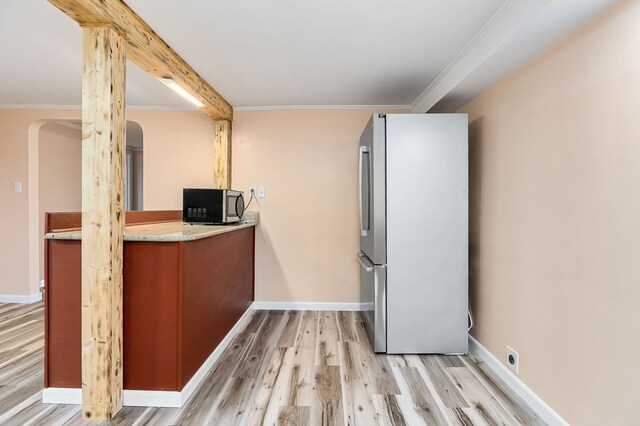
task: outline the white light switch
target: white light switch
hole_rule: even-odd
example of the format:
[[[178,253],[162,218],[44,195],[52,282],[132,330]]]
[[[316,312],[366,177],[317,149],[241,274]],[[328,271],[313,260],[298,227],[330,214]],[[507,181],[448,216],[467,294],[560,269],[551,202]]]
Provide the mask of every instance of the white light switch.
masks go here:
[[[19,181],[15,182],[14,183],[14,192],[16,193],[18,193],[22,192],[22,183]]]
[[[265,187],[264,185],[260,185],[258,189],[258,197],[261,198],[265,198]]]

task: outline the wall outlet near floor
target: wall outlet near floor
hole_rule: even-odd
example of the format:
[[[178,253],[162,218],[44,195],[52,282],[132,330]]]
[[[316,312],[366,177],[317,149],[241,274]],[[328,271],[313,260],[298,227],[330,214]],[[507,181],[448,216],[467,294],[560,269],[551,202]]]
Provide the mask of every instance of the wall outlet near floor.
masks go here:
[[[506,345],[506,357],[507,365],[514,373],[518,374],[519,370],[519,356],[517,352],[510,347]]]
[[[258,191],[257,196],[260,198],[265,198],[266,193],[264,184],[258,187]]]
[[[250,189],[249,194],[251,198],[251,196],[256,197],[257,195],[257,194],[255,186],[251,186]]]

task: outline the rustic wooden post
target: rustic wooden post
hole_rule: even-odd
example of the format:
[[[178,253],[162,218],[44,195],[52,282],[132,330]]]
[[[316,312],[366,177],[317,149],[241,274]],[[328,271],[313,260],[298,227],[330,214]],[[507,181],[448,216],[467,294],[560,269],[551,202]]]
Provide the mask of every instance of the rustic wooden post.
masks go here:
[[[216,187],[220,189],[231,188],[231,143],[231,122],[226,120],[218,120],[213,123],[215,123],[214,170],[214,183]]]
[[[82,410],[84,418],[90,420],[110,420],[122,407],[123,372],[122,367],[123,321],[122,267],[123,263],[124,201],[125,111],[125,79],[126,41],[109,25],[84,26],[82,101],[82,359]]]

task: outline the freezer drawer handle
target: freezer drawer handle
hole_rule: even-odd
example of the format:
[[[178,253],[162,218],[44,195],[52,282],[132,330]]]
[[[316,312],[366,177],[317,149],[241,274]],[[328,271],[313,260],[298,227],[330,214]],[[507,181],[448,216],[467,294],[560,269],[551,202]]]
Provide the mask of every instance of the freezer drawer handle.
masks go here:
[[[358,259],[363,269],[367,272],[373,272],[374,268],[373,264],[370,263],[361,252],[358,255]]]

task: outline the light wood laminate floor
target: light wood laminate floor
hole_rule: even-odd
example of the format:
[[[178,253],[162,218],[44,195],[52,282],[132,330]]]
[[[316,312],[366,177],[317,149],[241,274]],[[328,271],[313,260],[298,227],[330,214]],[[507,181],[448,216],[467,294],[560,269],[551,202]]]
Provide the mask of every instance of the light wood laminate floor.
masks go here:
[[[108,424],[123,425],[258,425],[262,424],[297,425],[315,424],[332,425],[536,425],[544,423],[500,386],[482,362],[467,356],[376,355],[371,352],[359,314],[352,312],[285,311],[255,311],[248,325],[237,335],[185,406],[181,409],[126,407]],[[43,304],[0,304],[0,425],[82,425],[79,405],[41,404],[43,381]]]

